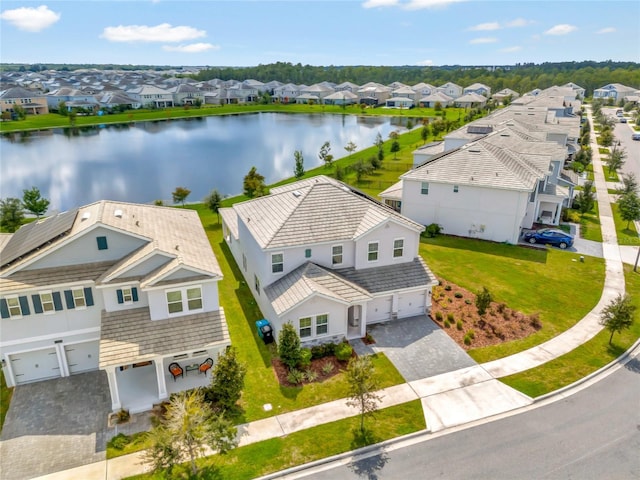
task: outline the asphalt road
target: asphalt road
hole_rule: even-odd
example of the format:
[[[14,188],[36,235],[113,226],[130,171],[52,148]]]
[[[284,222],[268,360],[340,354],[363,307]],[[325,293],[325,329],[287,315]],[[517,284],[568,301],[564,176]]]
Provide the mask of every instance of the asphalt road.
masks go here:
[[[616,123],[614,127],[614,135],[621,143],[620,148],[624,148],[627,153],[627,158],[625,164],[621,170],[624,173],[634,173],[637,179],[640,179],[640,141],[633,141],[631,138],[633,131],[629,123]],[[615,117],[615,112],[617,108],[605,108],[604,110],[608,116]]]
[[[350,462],[345,465],[329,465],[286,477],[335,480],[362,479],[506,479],[575,479],[588,480],[593,479],[624,480],[640,478],[640,360],[636,357],[626,365],[595,384],[562,400],[513,416],[453,433],[435,437],[402,448],[394,449]]]

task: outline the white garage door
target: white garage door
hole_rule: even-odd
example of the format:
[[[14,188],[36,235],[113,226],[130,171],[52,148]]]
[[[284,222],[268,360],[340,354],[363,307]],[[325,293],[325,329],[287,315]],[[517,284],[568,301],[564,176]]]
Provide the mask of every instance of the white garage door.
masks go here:
[[[87,342],[69,345],[65,345],[65,351],[70,374],[75,374],[98,369],[99,347],[99,341],[90,341],[92,342]]]
[[[370,301],[367,305],[367,318],[366,320],[367,324],[370,324],[378,322],[387,321],[391,319],[391,296],[386,297],[375,298]]]
[[[420,315],[424,315],[425,296],[425,292],[408,293],[400,295],[398,301],[398,317],[401,318]]]
[[[47,379],[60,377],[61,371],[55,348],[49,348],[40,350],[18,354],[10,355],[10,359],[16,383],[17,385]]]

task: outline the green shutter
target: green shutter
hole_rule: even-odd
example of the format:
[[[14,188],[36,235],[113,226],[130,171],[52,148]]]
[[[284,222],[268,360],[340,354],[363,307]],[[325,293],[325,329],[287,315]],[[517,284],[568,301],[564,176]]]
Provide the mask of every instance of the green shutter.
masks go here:
[[[96,237],[97,242],[98,250],[104,250],[108,249],[107,237],[103,236],[98,236],[100,237]]]

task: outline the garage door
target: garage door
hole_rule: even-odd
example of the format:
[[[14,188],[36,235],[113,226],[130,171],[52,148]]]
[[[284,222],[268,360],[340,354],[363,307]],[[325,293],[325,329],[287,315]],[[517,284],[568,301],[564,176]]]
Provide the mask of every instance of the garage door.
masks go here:
[[[367,324],[391,320],[391,296],[387,297],[377,298],[372,299],[367,305]]]
[[[65,351],[70,374],[80,373],[99,369],[98,368],[99,348],[99,341],[94,341],[90,342],[67,345],[65,347]]]
[[[60,377],[61,372],[55,348],[49,348],[40,350],[18,354],[10,355],[10,359],[15,378],[16,384],[20,384]]]
[[[418,292],[416,293],[400,294],[398,301],[398,317],[401,318],[420,315],[424,315],[425,296],[425,292]]]

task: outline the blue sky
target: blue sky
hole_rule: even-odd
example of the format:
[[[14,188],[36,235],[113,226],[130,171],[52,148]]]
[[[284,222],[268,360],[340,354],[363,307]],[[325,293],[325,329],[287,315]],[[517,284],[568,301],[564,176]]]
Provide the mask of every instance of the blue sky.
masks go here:
[[[356,0],[329,1],[321,0],[257,1],[179,0],[93,0],[21,1],[3,0],[0,4],[0,62],[12,63],[95,63],[173,65],[244,66],[273,63],[278,61],[316,65],[485,65],[589,60],[640,61],[640,1],[612,1]]]

